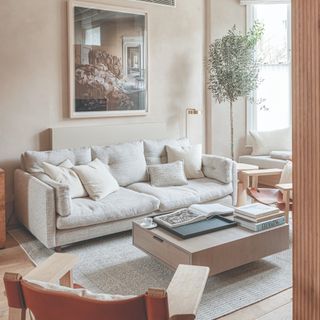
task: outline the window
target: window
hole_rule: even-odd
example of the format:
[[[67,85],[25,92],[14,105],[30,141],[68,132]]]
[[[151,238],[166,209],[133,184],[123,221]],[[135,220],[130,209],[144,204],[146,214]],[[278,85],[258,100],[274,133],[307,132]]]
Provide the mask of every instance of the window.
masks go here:
[[[261,61],[260,77],[262,81],[254,94],[254,101],[248,103],[248,130],[267,131],[285,128],[291,126],[291,19],[290,4],[257,4],[255,5],[248,5],[248,27],[252,26],[253,22],[257,20],[264,24],[265,31],[262,39],[257,47],[256,52]]]
[[[97,27],[93,28],[85,30],[85,45],[90,45],[101,46],[101,32],[100,27]]]

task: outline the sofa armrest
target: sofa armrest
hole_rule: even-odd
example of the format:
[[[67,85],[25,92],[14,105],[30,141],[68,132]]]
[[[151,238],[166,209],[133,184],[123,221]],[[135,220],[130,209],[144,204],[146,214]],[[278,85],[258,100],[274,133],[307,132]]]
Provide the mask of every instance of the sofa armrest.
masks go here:
[[[211,155],[204,154],[202,157],[202,169],[205,176],[209,178],[217,180],[223,183],[232,183],[233,190],[232,195],[232,201],[233,205],[236,205],[237,201],[238,177],[237,168],[237,164],[229,158]]]
[[[202,156],[202,167],[204,175],[209,178],[217,180],[223,183],[231,183],[233,180],[233,161],[230,159],[223,157],[211,155],[206,155],[206,154]]]
[[[56,212],[61,216],[67,216],[71,215],[72,205],[69,186],[64,184],[59,183],[50,178],[49,176],[43,173],[35,173],[31,175],[33,176],[54,189],[55,193],[55,200]]]
[[[55,193],[54,188],[25,172],[19,169],[16,169],[14,177],[15,201],[15,211],[21,223],[37,238],[47,247],[50,248],[55,247],[56,223]]]

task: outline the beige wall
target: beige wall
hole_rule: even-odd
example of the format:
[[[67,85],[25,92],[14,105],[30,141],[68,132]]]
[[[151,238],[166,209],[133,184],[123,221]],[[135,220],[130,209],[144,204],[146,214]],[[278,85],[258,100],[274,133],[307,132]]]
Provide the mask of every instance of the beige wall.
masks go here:
[[[210,18],[208,23],[209,27],[208,33],[208,38],[211,42],[215,39],[220,38],[225,35],[228,30],[235,24],[240,31],[245,32],[246,26],[246,11],[245,6],[241,6],[239,0],[208,0],[210,4],[209,3]],[[212,107],[211,126],[211,130],[209,130],[208,138],[209,148],[214,154],[226,156],[230,156],[230,135],[229,104],[227,103],[218,104],[215,100],[208,98],[208,108]],[[246,106],[244,98],[234,104],[234,116],[235,130],[234,134],[235,138],[235,155],[237,156],[246,153],[245,145],[246,133]],[[209,141],[211,137],[211,144]]]
[[[151,122],[166,122],[171,135],[180,136],[184,135],[184,108],[191,105],[202,107],[204,103],[203,69],[204,43],[204,0],[177,0],[177,8],[171,8],[125,0],[99,0],[103,3],[146,9],[149,14],[149,23],[150,89],[149,93],[151,113],[145,117],[72,120],[68,118],[67,61],[67,17],[65,0],[0,0],[0,37],[1,41],[0,58],[0,105],[1,109],[0,122],[0,165],[7,171],[7,204],[10,208],[13,200],[12,175],[14,168],[19,167],[19,155],[27,149],[44,150],[50,148],[50,141],[47,129],[51,127],[70,126]]]

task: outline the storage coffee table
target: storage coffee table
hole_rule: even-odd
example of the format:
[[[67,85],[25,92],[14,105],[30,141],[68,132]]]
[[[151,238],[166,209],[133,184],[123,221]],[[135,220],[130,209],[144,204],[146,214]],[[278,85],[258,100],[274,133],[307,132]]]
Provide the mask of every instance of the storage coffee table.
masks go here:
[[[270,229],[259,232],[254,232],[238,226],[232,228],[214,232],[188,239],[180,239],[169,232],[159,227],[150,230],[142,228],[137,222],[133,222],[133,245],[161,261],[173,269],[177,268],[179,264],[209,266],[211,276],[234,268],[260,259],[267,256],[280,252],[289,248],[289,226],[286,224]]]

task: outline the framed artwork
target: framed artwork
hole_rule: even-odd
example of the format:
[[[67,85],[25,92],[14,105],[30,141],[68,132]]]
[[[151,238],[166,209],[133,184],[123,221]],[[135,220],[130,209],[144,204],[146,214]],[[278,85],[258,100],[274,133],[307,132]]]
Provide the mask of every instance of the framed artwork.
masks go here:
[[[140,11],[70,0],[69,5],[69,64],[70,98],[70,118],[147,115],[148,109],[147,31],[147,14]]]

